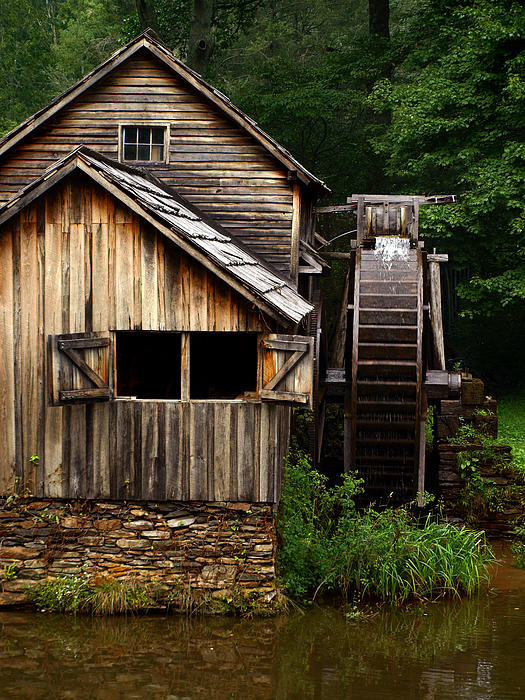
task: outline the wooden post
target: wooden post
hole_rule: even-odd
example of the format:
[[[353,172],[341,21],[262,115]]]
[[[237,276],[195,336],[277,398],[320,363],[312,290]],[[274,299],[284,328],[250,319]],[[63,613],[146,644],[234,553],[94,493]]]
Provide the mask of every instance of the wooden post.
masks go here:
[[[430,312],[431,322],[434,339],[433,350],[434,348],[434,359],[436,363],[436,369],[445,370],[445,356],[442,317],[441,290],[440,271],[439,262],[429,262],[430,300]]]
[[[181,401],[190,401],[190,333],[184,331],[181,335]]]
[[[365,215],[364,196],[358,196],[357,201],[358,202],[357,209],[357,243],[358,247],[361,245],[365,236]]]
[[[300,185],[296,181],[293,186],[293,206],[292,217],[290,263],[290,275],[293,281],[297,282],[298,272],[299,250],[300,230],[300,207],[301,203],[300,192]]]

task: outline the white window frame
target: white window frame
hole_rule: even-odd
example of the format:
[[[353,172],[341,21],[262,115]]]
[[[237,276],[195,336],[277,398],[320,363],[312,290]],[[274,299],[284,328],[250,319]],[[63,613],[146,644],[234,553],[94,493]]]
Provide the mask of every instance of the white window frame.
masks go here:
[[[119,155],[119,162],[137,164],[149,164],[169,163],[170,122],[154,122],[150,120],[135,120],[132,122],[119,123],[119,145],[118,149]],[[126,127],[141,128],[139,127],[154,128],[164,128],[164,142],[163,146],[164,150],[164,158],[161,160],[128,160],[124,159],[124,131]]]

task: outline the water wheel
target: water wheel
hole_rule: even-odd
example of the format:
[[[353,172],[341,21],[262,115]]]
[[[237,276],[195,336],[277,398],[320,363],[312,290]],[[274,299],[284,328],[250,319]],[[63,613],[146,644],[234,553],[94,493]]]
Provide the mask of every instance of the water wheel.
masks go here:
[[[414,496],[417,489],[419,465],[424,444],[425,401],[422,390],[423,376],[423,268],[421,251],[415,247],[406,252],[406,258],[385,263],[375,250],[359,249],[356,255],[353,313],[352,373],[346,409],[349,419],[349,452],[344,467],[357,470],[364,479],[367,496],[381,500],[407,501]]]
[[[365,499],[391,503],[406,502],[416,497],[422,506],[425,483],[425,430],[427,403],[458,397],[461,386],[460,374],[446,371],[442,322],[439,264],[447,259],[446,255],[425,252],[418,236],[419,205],[449,204],[455,201],[455,195],[412,196],[398,195],[352,195],[347,205],[321,208],[318,213],[355,211],[357,221],[357,239],[352,242],[352,251],[327,253],[327,259],[347,260],[349,266],[342,296],[342,309],[334,337],[336,341],[323,382],[326,389],[326,400],[344,405],[344,437],[343,458],[345,471],[356,471],[365,480]],[[353,279],[353,294],[349,292],[348,282]]]

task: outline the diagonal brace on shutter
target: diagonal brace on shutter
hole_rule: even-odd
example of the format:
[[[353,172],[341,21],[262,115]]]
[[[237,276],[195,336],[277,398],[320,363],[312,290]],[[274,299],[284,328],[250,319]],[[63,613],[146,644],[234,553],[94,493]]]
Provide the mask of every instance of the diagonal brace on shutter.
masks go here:
[[[272,338],[263,339],[263,348],[266,350],[283,351],[292,353],[266,384],[261,388],[260,395],[262,400],[289,402],[305,405],[311,403],[311,378],[304,381],[304,361],[312,357],[312,339],[299,336],[289,336],[277,335]],[[292,373],[301,362],[303,368],[300,380],[296,374],[293,375],[293,383],[298,391],[284,390],[278,391],[276,389],[282,381]]]
[[[96,398],[103,399],[110,397],[110,389],[106,381],[99,376],[85,361],[81,355],[78,349],[89,349],[107,347],[110,343],[109,338],[78,338],[74,339],[63,339],[58,341],[57,346],[60,351],[64,353],[89,380],[94,384],[96,388],[90,388],[59,390],[59,399],[63,401],[78,399]]]

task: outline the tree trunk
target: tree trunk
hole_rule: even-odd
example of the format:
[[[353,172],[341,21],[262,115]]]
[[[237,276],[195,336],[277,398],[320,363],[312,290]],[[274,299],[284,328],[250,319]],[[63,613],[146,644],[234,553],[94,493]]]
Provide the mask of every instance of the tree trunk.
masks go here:
[[[371,36],[375,35],[390,39],[389,22],[389,0],[369,0],[369,32]]]
[[[214,46],[213,17],[215,0],[193,0],[193,7],[189,39],[187,62],[189,66],[202,75],[206,74],[211,56],[213,52]]]
[[[158,26],[154,4],[154,0],[135,0],[139,20],[141,29],[151,28],[158,33]]]

